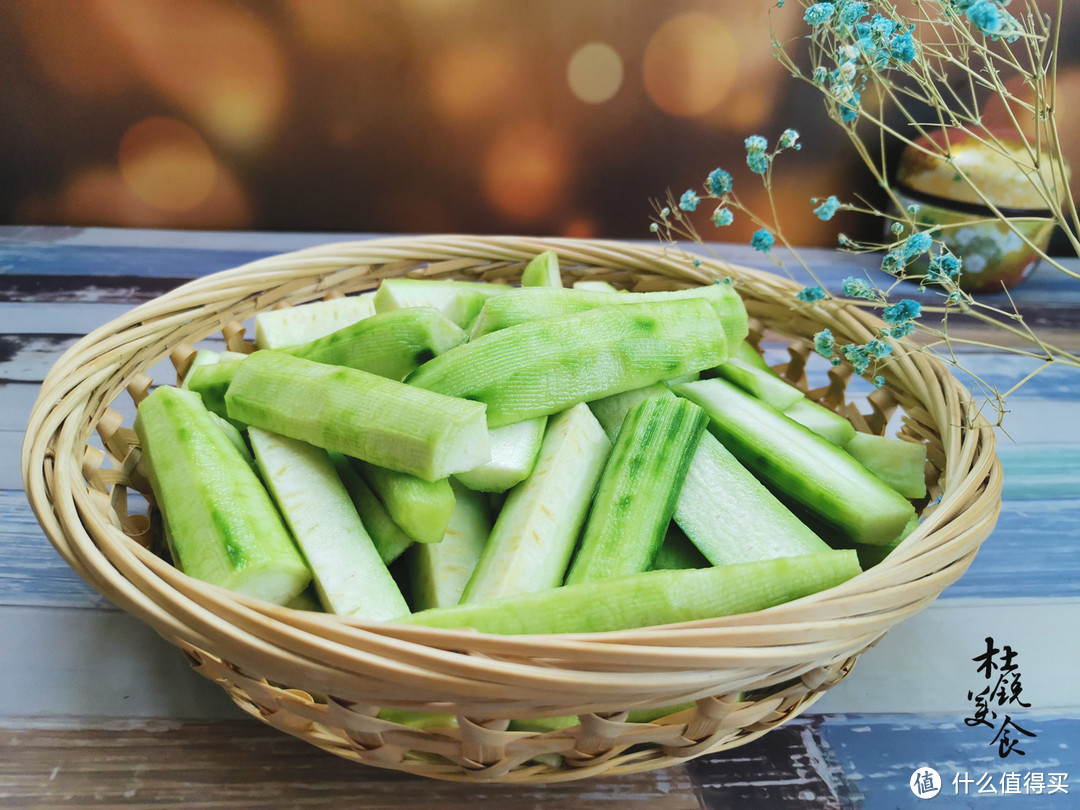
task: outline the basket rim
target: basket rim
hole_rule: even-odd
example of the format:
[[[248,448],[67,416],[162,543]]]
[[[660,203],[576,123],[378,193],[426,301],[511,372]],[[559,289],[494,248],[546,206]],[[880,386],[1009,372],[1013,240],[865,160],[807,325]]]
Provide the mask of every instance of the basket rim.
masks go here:
[[[410,627],[323,615],[307,616],[227,593],[191,579],[145,552],[101,513],[102,493],[86,487],[86,440],[109,404],[100,393],[104,380],[132,383],[152,363],[134,362],[124,345],[163,328],[192,322],[194,304],[213,314],[228,311],[229,295],[244,294],[254,312],[303,289],[316,295],[363,265],[442,264],[439,272],[451,272],[455,261],[485,261],[498,273],[548,249],[585,266],[642,269],[674,283],[704,284],[729,274],[757,297],[791,308],[796,284],[767,272],[702,257],[698,267],[667,250],[635,243],[559,238],[433,236],[338,242],[264,258],[193,281],[140,306],[81,339],[60,358],[46,378],[30,416],[22,456],[24,490],[47,536],[64,558],[89,584],[167,636],[255,669],[276,659],[286,672],[311,665],[303,649],[331,651],[321,674],[336,683],[334,672],[355,676],[369,656],[342,655],[345,643],[379,650],[403,668],[459,665],[462,680],[477,679],[499,693],[512,693],[517,680],[541,671],[551,687],[553,671],[578,655],[597,662],[606,656],[645,662],[683,656],[684,666],[672,671],[644,668],[649,676],[664,674],[665,689],[649,689],[643,679],[596,667],[568,668],[584,687],[593,673],[598,697],[604,684],[623,683],[621,705],[630,693],[652,696],[703,692],[707,685],[753,683],[753,673],[731,678],[730,671],[759,670],[768,650],[778,650],[772,661],[800,661],[806,667],[788,667],[795,675],[870,647],[894,624],[922,608],[962,574],[992,527],[1000,507],[1001,471],[989,423],[977,411],[968,392],[937,359],[896,346],[897,373],[905,380],[918,380],[935,397],[932,410],[969,425],[947,424],[946,483],[934,513],[883,563],[834,588],[759,612],[679,624],[603,633],[547,636],[494,636],[470,630]],[[810,627],[844,629],[856,617],[867,627],[849,643],[738,644],[738,638]],[[875,332],[881,322],[861,308],[832,300],[819,305],[842,330]],[[316,279],[277,298],[251,293],[252,285],[278,290],[301,270]],[[862,613],[850,616],[850,602],[868,602]],[[459,654],[462,649],[485,649],[481,656]],[[882,605],[875,611],[871,594],[881,594]],[[105,367],[86,369],[104,356]],[[883,596],[895,596],[902,604],[888,604]],[[818,653],[807,661],[797,653]]]

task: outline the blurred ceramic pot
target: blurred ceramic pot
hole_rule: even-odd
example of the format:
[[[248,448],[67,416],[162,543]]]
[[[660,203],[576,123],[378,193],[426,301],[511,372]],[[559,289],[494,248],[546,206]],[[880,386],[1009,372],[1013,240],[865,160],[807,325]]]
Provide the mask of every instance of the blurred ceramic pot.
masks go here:
[[[1031,163],[1021,142],[1013,135],[995,134],[1001,149],[988,145],[965,131],[947,128],[916,142],[935,154],[930,154],[915,146],[908,146],[900,158],[893,189],[903,207],[918,206],[914,219],[921,228],[942,227],[933,235],[964,262],[959,286],[968,292],[997,291],[1019,284],[1037,265],[1039,257],[1033,245],[1045,252],[1055,226],[1040,188],[1042,184],[1062,201],[1067,191],[1066,183],[1056,183],[1050,161],[1044,158],[1040,173],[1029,178],[1018,164]],[[972,186],[978,187],[989,202],[1010,219],[1015,231],[998,219]],[[953,155],[951,163],[939,155],[947,142]],[[965,182],[960,171],[972,181]]]

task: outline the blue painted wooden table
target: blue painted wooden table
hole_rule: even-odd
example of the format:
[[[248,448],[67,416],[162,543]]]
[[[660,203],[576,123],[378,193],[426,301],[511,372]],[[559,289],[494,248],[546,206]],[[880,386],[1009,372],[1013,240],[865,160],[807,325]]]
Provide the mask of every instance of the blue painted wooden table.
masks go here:
[[[664,771],[540,787],[476,786],[437,783],[346,763],[245,718],[221,691],[186,668],[178,652],[137,621],[110,606],[68,569],[45,539],[22,493],[18,462],[23,428],[45,371],[77,337],[181,282],[275,253],[335,240],[345,235],[196,233],[0,227],[0,675],[0,804],[6,807],[184,805],[248,807],[380,806],[598,807],[628,803],[660,808],[739,807],[889,808],[922,806],[935,769],[941,788],[926,806],[1056,808],[1080,807],[1080,402],[1080,371],[1056,367],[1040,373],[1011,397],[999,451],[1006,473],[1001,520],[966,575],[923,612],[892,630],[880,644],[861,658],[855,672],[802,717],[747,746]],[[1080,349],[1080,285],[1042,270],[1014,295],[1026,319],[1059,342]],[[1004,391],[1035,368],[1031,360],[975,348],[963,355],[964,366]],[[814,268],[830,288],[865,267],[861,259],[809,250]],[[721,246],[720,253],[734,262],[762,266],[761,257],[740,246]]]

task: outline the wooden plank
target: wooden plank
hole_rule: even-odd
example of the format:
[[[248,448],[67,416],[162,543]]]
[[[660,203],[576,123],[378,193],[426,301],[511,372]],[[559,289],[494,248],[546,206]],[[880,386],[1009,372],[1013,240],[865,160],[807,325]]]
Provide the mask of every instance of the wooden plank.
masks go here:
[[[61,358],[63,354],[77,342],[83,333],[53,333],[42,334],[0,334],[0,385],[7,383],[25,383],[39,385],[51,369]],[[175,382],[175,371],[167,359],[148,371],[152,377],[171,383]],[[219,351],[225,348],[224,340],[219,336],[199,342],[199,347]],[[249,335],[254,327],[249,324]]]
[[[686,766],[706,810],[726,810],[737,807],[743,810],[770,810],[777,807],[818,808],[822,810],[847,810],[854,807],[858,794],[827,745],[822,744],[819,718],[804,717],[773,730],[757,740],[729,750],[691,760]]]
[[[37,381],[57,355],[29,326],[39,318],[76,333],[99,317],[156,294],[183,275],[211,272],[212,261],[295,248],[294,235],[272,235],[273,246],[252,234],[203,234],[33,230],[22,235],[50,249],[45,267],[5,276],[0,268],[0,296],[51,305],[0,313],[0,319],[20,324],[24,340],[6,361],[28,384],[0,385],[0,486],[0,583],[0,670],[6,673],[0,708],[7,730],[0,734],[0,793],[4,806],[135,805],[175,802],[204,806],[321,806],[320,802],[352,802],[362,790],[366,806],[422,806],[486,801],[492,806],[597,806],[636,801],[644,806],[698,807],[689,779],[649,782],[633,777],[534,789],[529,793],[435,783],[345,764],[272,730],[243,720],[223,692],[188,669],[177,651],[132,617],[103,607],[100,599],[66,568],[45,541],[18,489],[17,451]],[[762,739],[763,750],[737,749],[696,782],[709,806],[726,806],[754,786],[744,805],[762,795],[761,780],[773,780],[764,792],[802,806],[893,807],[911,803],[903,770],[880,768],[883,761],[907,765],[914,752],[967,752],[956,712],[965,708],[974,673],[967,648],[989,633],[1019,648],[1026,687],[1041,710],[1063,714],[1077,710],[1075,684],[1061,674],[1075,671],[1080,659],[1075,634],[1060,631],[1080,624],[1076,547],[1080,513],[1070,471],[1076,469],[1080,434],[1070,434],[1080,393],[1073,373],[1051,368],[1010,399],[1009,430],[1022,444],[1001,451],[1007,472],[1007,498],[997,530],[965,577],[927,610],[896,628],[861,660],[855,674],[817,704],[823,711],[897,711],[896,718],[809,718],[786,735],[776,731]],[[1038,276],[1017,292],[1036,318],[1076,340],[1076,308],[1056,278]],[[1022,362],[975,354],[973,363],[1000,388],[1027,372]],[[118,257],[134,268],[135,256],[116,251],[149,246],[151,274],[114,267],[107,278],[77,275]],[[822,257],[831,287],[858,265]],[[1077,740],[1041,725],[1040,740],[1055,741],[1075,759]],[[223,720],[189,726],[147,727],[145,718]],[[11,229],[0,228],[0,243],[29,260]],[[940,726],[912,715],[926,711],[953,712]],[[136,719],[135,725],[103,727],[93,716]],[[67,259],[84,257],[90,264],[61,268],[58,253],[66,244]],[[41,271],[57,282],[52,299]],[[315,245],[332,239],[307,234]]]
[[[99,277],[136,275],[157,278],[197,277],[232,268],[276,253],[271,250],[225,250],[155,247],[113,247],[55,244],[45,245],[23,245],[0,244],[0,274],[77,275]]]
[[[14,431],[20,434],[24,432],[34,403],[39,391],[39,383],[0,383],[0,431]]]
[[[1017,748],[1026,752],[1022,757],[1015,752],[1002,759],[997,744],[991,744],[996,731],[983,726],[969,727],[964,714],[929,718],[900,715],[856,715],[822,718],[818,728],[820,745],[837,761],[857,799],[857,806],[870,810],[881,808],[914,807],[923,805],[908,788],[911,775],[918,768],[930,766],[939,772],[942,784],[940,793],[928,802],[927,807],[965,808],[987,806],[1055,809],[1076,806],[1076,795],[1080,790],[1080,720],[1075,717],[1049,717],[1012,715],[1021,726],[1036,735]],[[1024,792],[1026,773],[1040,773],[1047,785],[1050,773],[1065,773],[1069,793]],[[1018,796],[1003,795],[1005,774],[1018,774]],[[982,782],[984,775],[997,793],[979,793],[980,785],[963,783],[964,778]],[[997,797],[998,804],[982,801]],[[979,679],[972,673],[971,687]]]
[[[1004,436],[1000,430],[994,435],[999,444],[1013,443],[1019,445],[1042,444],[1080,444],[1080,424],[1077,420],[1077,399],[1051,399],[1014,395],[1006,403],[1007,412],[1003,424]],[[984,403],[984,412],[992,422],[997,417],[992,404]]]
[[[80,302],[76,304],[59,304],[51,302],[33,302],[22,301],[15,303],[0,303],[0,321],[7,336],[20,335],[59,335],[82,336],[129,312],[134,306],[127,303],[114,303]]]
[[[0,606],[21,605],[113,609],[109,602],[83,581],[60,556],[46,538],[22,491],[0,490],[0,549],[4,550],[0,558]]]
[[[1080,500],[1067,500],[1004,501],[997,524],[991,536],[984,542],[975,559],[963,577],[941,595],[944,600],[965,598],[1080,597],[1080,556],[1076,553],[1080,545]]]
[[[138,276],[184,278],[204,275],[281,252],[326,243],[371,238],[371,234],[261,234],[253,233],[191,234],[163,231],[86,230],[45,241],[37,238],[33,231],[7,231],[7,238],[0,238],[0,273],[117,276]],[[799,251],[826,288],[839,291],[841,280],[850,275],[864,276],[885,288],[895,281],[875,266],[875,259],[824,249],[806,249]],[[1017,302],[1080,303],[1080,291],[1070,279],[1043,264],[1012,296]],[[767,257],[742,244],[712,244],[709,248],[733,263],[778,272],[773,256]],[[904,297],[933,297],[932,293],[921,293],[915,284],[903,284],[897,292]],[[1003,292],[981,296],[989,303],[1007,308],[1008,298]],[[804,273],[788,258],[788,265],[800,279]],[[1069,267],[1080,267],[1080,261],[1067,260]],[[636,240],[646,247],[655,244],[648,240]],[[693,251],[703,252],[702,248],[686,246]],[[778,250],[774,256],[783,259],[783,252]]]
[[[830,714],[865,713],[952,714],[970,709],[967,693],[976,684],[976,671],[971,659],[985,650],[984,638],[991,635],[999,644],[1008,643],[1018,652],[1025,693],[1036,711],[1059,715],[1080,710],[1074,674],[1080,666],[1080,636],[1065,629],[1080,626],[1080,599],[1010,598],[1006,592],[992,598],[972,599],[939,599],[918,614],[895,626],[876,646],[861,656],[852,674],[825,694],[813,710]]]
[[[252,250],[282,252],[334,242],[368,239],[386,235],[366,233],[222,231],[203,231],[130,228],[90,228],[59,226],[30,226],[0,225],[0,244],[27,245],[58,245],[145,248],[179,248],[191,250]]]
[[[967,726],[961,714],[927,717],[908,715],[821,715],[816,712],[793,721],[744,746],[693,760],[686,765],[707,809],[726,810],[733,807],[764,810],[784,806],[838,810],[877,810],[921,806],[909,787],[912,772],[928,765],[938,770],[943,786],[930,807],[968,808],[979,793],[975,781],[991,782],[1001,796],[1004,775],[1019,774],[1017,807],[1054,808],[1072,806],[1069,795],[1075,795],[1080,764],[1080,719],[1016,715],[1016,720],[1037,736],[1028,740],[1026,753],[1002,758],[991,741],[995,731]],[[1048,785],[1050,773],[1065,774],[1064,782],[1072,782],[1070,793],[1038,794],[1024,791],[1024,775],[1036,771]]]
[[[0,609],[0,671],[4,672],[5,689],[0,690],[0,718],[29,717],[61,719],[71,717],[226,719],[239,712],[219,689],[188,668],[180,653],[137,619],[121,611],[6,606]],[[942,599],[892,629],[879,644],[861,657],[853,674],[826,694],[816,708],[826,713],[881,712],[940,714],[967,710],[974,669],[970,661],[987,635],[1011,645],[1020,652],[1025,688],[1037,696],[1036,707],[1045,712],[1079,711],[1075,681],[1066,675],[1080,669],[1080,639],[1066,629],[1080,626],[1080,599],[1013,599],[1003,598],[976,600]]]
[[[37,274],[0,274],[0,302],[72,303],[89,304],[125,304],[130,306],[150,300],[179,286],[191,278],[172,278],[168,277],[150,278],[139,276],[88,277],[80,275],[66,274],[41,275]]]
[[[1080,597],[1080,556],[1075,553],[1080,544],[1080,499],[1004,501],[996,530],[983,545],[975,560],[962,578],[943,593],[941,599],[1042,597],[1051,598]],[[57,606],[90,608],[101,607],[102,602],[67,566],[47,542],[21,490],[0,490],[0,545],[6,552],[0,559],[0,605]],[[1018,560],[1023,560],[1023,576],[1017,576]],[[1077,486],[1074,478],[1068,486]]]
[[[780,806],[850,810],[916,806],[908,785],[912,771],[927,764],[937,768],[944,783],[934,806],[966,808],[977,793],[977,785],[953,787],[956,776],[978,779],[986,773],[1000,792],[1004,774],[1049,773],[1063,773],[1069,793],[1027,794],[1016,806],[1053,808],[1071,806],[1069,796],[1075,794],[1080,720],[1037,718],[1021,721],[1035,734],[1024,757],[999,758],[979,735],[986,730],[966,727],[960,714],[926,719],[907,715],[810,716],[800,718],[751,743],[672,768],[640,774],[534,786],[447,783],[346,762],[254,721],[66,728],[9,725],[0,731],[0,773],[6,807],[155,806],[163,804],[246,808],[352,806],[360,794],[366,808],[471,807],[545,808],[550,807],[607,807],[617,802],[641,807],[768,810]]]
[[[122,611],[86,610],[3,606],[0,610],[0,672],[4,673],[4,689],[0,691],[0,719],[6,723],[19,718],[55,722],[73,722],[75,718],[210,720],[238,718],[243,715],[222,689],[191,670],[180,651],[139,620]]]
[[[147,807],[164,805],[242,808],[438,808],[461,810],[478,807],[532,808],[569,807],[579,808],[640,807],[661,810],[699,810],[685,766],[640,774],[543,785],[464,784],[438,781],[352,763],[252,720],[178,725],[170,728],[118,727],[94,729],[8,728],[0,730],[0,779],[4,807]]]
[[[1038,359],[1000,352],[982,351],[970,351],[960,354],[962,369],[952,371],[956,378],[975,390],[975,381],[972,375],[977,376],[984,384],[1004,393],[1023,381],[1023,385],[1009,398],[1026,397],[1055,400],[1059,399],[1080,400],[1080,373],[1074,368],[1061,364],[1041,368],[1045,364]],[[1080,322],[1080,313],[1075,318]],[[1080,428],[1076,434],[1080,438]]]
[[[40,383],[48,371],[77,340],[75,336],[51,334],[40,335],[22,334],[0,334],[0,383]]]
[[[22,482],[20,466],[20,455],[24,435],[22,431],[0,430],[0,490],[22,490]]]
[[[1015,444],[1006,440],[997,443],[997,452],[1004,468],[1003,498],[1007,500],[1044,500],[1068,498],[1080,500],[1080,444],[1044,443]]]

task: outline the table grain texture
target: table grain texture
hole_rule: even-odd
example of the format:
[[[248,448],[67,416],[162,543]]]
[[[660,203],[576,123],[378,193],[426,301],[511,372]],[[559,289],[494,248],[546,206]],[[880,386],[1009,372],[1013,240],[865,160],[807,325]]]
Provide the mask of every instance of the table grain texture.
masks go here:
[[[438,782],[346,762],[248,718],[215,686],[188,669],[180,652],[85,585],[49,546],[26,501],[18,465],[23,433],[39,384],[52,364],[78,337],[185,281],[290,249],[374,235],[217,233],[0,226],[0,807],[140,807],[161,806],[263,808],[607,808],[866,808],[949,807],[1080,808],[1080,398],[1080,371],[1051,366],[1011,396],[998,450],[1006,472],[1001,518],[967,573],[926,610],[898,626],[860,660],[853,674],[802,716],[746,746],[667,769],[637,775],[537,786],[474,785]],[[1064,345],[1080,349],[1080,285],[1042,268],[1013,295],[1026,321]],[[987,684],[975,659],[986,651],[987,638],[1011,648],[1025,706],[992,702],[994,727],[973,724],[978,691]],[[963,366],[1003,391],[1037,367],[1033,360],[973,346],[963,353]],[[864,259],[821,250],[804,252],[821,280],[833,291],[847,275],[875,274]],[[940,773],[941,792],[924,803],[908,785],[914,771],[930,766]],[[1006,714],[1030,734],[1006,757],[993,739]],[[720,245],[715,250],[733,262],[771,269],[769,262],[743,246]],[[984,329],[966,325],[957,333],[976,341],[988,335]]]

